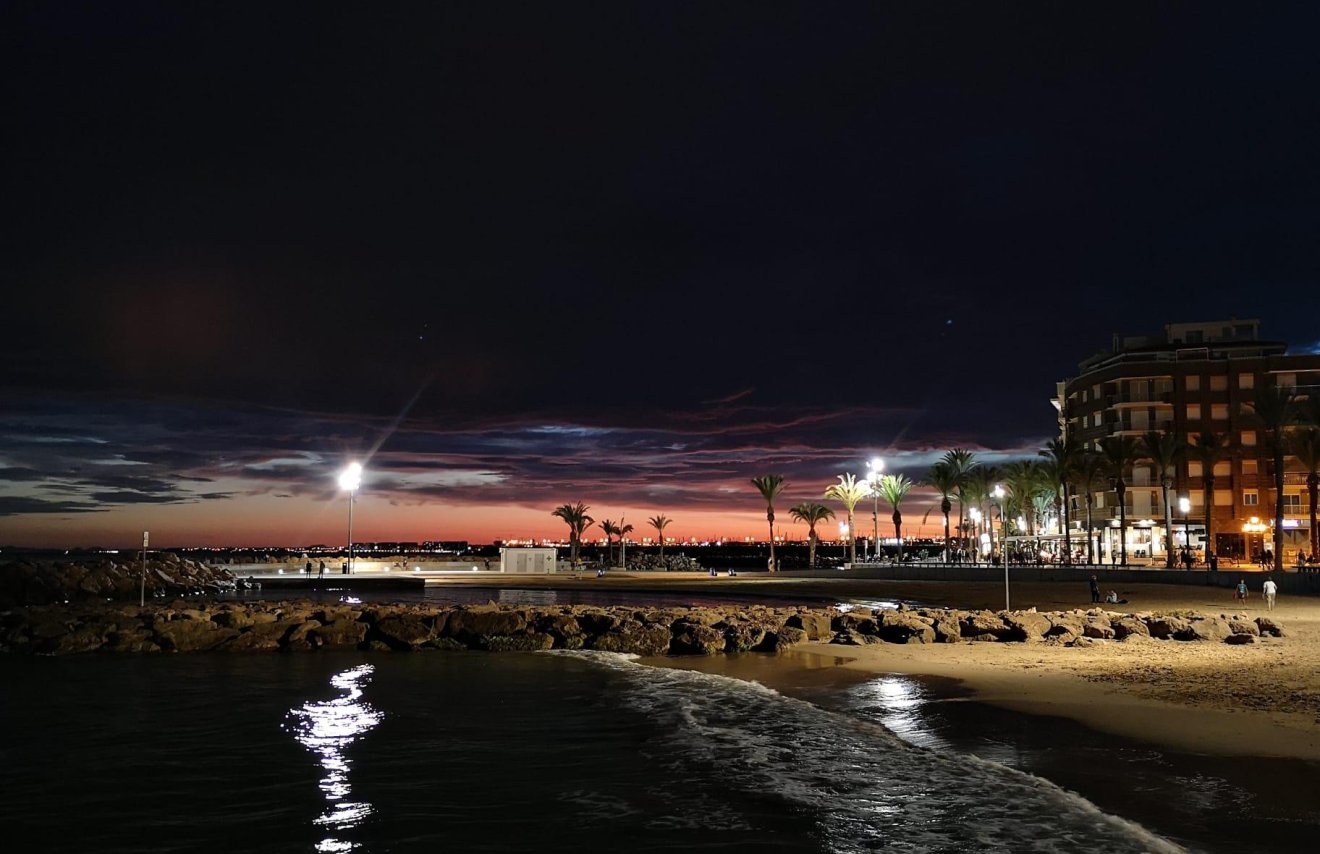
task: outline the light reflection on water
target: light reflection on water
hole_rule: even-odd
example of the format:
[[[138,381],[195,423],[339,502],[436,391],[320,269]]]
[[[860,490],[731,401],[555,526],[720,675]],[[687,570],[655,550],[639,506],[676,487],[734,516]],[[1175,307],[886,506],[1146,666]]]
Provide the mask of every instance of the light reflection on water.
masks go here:
[[[374,670],[373,666],[364,664],[336,674],[330,683],[345,694],[331,700],[307,703],[289,711],[295,738],[316,755],[325,773],[319,785],[327,801],[326,811],[313,822],[337,833],[353,828],[374,811],[370,803],[350,801],[351,789],[349,778],[350,761],[345,754],[346,748],[360,736],[376,726],[384,716],[362,699],[362,688]],[[354,843],[330,835],[317,844],[317,851],[330,853],[351,851],[358,846]]]
[[[886,728],[908,743],[923,747],[940,750],[952,749],[946,740],[937,732],[933,730],[925,713],[925,707],[930,701],[927,691],[918,681],[898,676],[888,676],[862,684],[854,689],[854,693],[868,704],[874,704],[878,719]]]

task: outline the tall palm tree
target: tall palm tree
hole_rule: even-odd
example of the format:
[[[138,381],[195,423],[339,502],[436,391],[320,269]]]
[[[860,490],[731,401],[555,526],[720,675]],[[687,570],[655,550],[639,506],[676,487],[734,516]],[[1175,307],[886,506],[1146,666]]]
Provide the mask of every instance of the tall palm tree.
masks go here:
[[[1283,567],[1283,530],[1284,460],[1287,442],[1285,431],[1296,419],[1295,389],[1262,384],[1256,387],[1253,400],[1250,405],[1263,428],[1265,444],[1272,456],[1275,493],[1274,497],[1275,521],[1273,534],[1274,570],[1281,571]]]
[[[758,490],[767,504],[767,510],[766,515],[769,528],[770,540],[769,568],[772,572],[776,569],[774,539],[774,501],[781,493],[785,486],[784,476],[771,474],[752,478],[751,482]]]
[[[934,488],[940,496],[940,509],[943,515],[944,523],[944,559],[947,563],[950,559],[950,513],[952,509],[951,497],[959,487],[960,475],[947,461],[942,460],[933,464],[928,471],[923,483]]]
[[[1213,499],[1215,483],[1214,469],[1216,464],[1227,454],[1228,446],[1219,434],[1203,432],[1196,437],[1195,443],[1190,445],[1188,450],[1191,457],[1202,465],[1203,498],[1206,532],[1206,562],[1215,554],[1215,541],[1213,535]]]
[[[824,505],[814,502],[803,502],[790,509],[790,516],[797,521],[806,523],[809,527],[809,568],[815,568],[818,537],[816,530],[816,524],[834,517],[834,512]]]
[[[940,461],[950,467],[957,481],[956,491],[959,508],[959,532],[963,530],[965,519],[964,482],[967,477],[977,466],[974,452],[963,448],[956,448],[948,451],[943,455]]]
[[[1107,472],[1114,484],[1120,516],[1120,546],[1121,562],[1123,566],[1127,566],[1126,535],[1126,507],[1125,498],[1127,486],[1126,479],[1133,463],[1139,456],[1138,442],[1130,436],[1110,436],[1101,440],[1101,453],[1105,461]]]
[[[895,527],[895,535],[898,545],[898,559],[901,564],[903,557],[903,542],[901,532],[902,516],[900,507],[901,503],[911,490],[915,484],[903,474],[887,475],[881,477],[878,484],[879,495],[892,507],[893,512],[891,517]]]
[[[1092,451],[1082,451],[1074,471],[1077,487],[1084,493],[1086,512],[1087,549],[1087,565],[1095,563],[1093,535],[1093,522],[1094,494],[1104,483],[1105,464],[1102,456]]]
[[[989,526],[988,503],[992,487],[999,473],[997,467],[986,465],[977,465],[963,473],[959,489],[962,497],[962,502],[978,509],[982,521],[974,531],[976,544],[975,551],[979,554],[982,526]]]
[[[1069,439],[1055,438],[1038,455],[1043,458],[1041,468],[1050,485],[1050,490],[1053,494],[1055,511],[1061,522],[1065,540],[1064,563],[1071,563],[1071,547],[1068,490],[1081,449],[1074,440]]]
[[[624,524],[624,517],[621,516],[619,526],[614,530],[619,539],[619,544],[620,566],[626,569],[626,535],[634,531],[634,526],[628,524]]]
[[[1173,568],[1174,562],[1172,515],[1170,501],[1170,488],[1173,476],[1179,464],[1187,454],[1187,441],[1178,434],[1159,431],[1148,431],[1141,438],[1139,453],[1142,457],[1150,460],[1158,476],[1162,489],[1162,497],[1165,521],[1166,549],[1166,568]]]
[[[617,533],[618,529],[617,524],[611,520],[602,520],[599,524],[602,531],[605,535],[607,552],[606,557],[606,566],[613,566],[613,549],[612,536]]]
[[[838,476],[839,483],[829,486],[824,494],[824,498],[837,500],[844,505],[847,513],[847,521],[849,532],[849,544],[850,562],[856,563],[856,545],[857,537],[854,525],[854,511],[856,504],[871,494],[869,483],[865,480],[857,480],[853,474],[846,473]]]
[[[1317,500],[1320,495],[1320,427],[1308,427],[1291,436],[1290,451],[1296,457],[1307,472],[1307,483],[1310,521],[1310,547],[1313,558],[1320,549],[1320,533],[1317,529]]]
[[[664,529],[673,521],[662,514],[649,518],[648,523],[657,530],[659,543],[659,556],[663,560],[665,540]]]
[[[1042,478],[1039,470],[1032,460],[1018,460],[1005,464],[1002,468],[1002,477],[1010,492],[1017,512],[1025,518],[1028,524],[1027,533],[1034,533],[1034,520],[1033,501],[1036,495],[1040,491]]]
[[[570,527],[570,562],[575,565],[578,561],[582,536],[586,529],[594,523],[594,519],[587,514],[589,507],[580,501],[579,503],[562,505],[554,510],[551,515],[562,519]]]

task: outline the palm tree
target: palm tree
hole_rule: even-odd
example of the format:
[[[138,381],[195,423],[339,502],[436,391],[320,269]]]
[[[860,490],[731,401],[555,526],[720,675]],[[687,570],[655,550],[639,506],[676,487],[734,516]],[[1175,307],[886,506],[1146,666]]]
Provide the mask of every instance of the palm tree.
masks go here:
[[[599,523],[602,531],[605,535],[607,552],[605,566],[613,566],[613,546],[611,537],[618,532],[618,526],[611,520],[603,520]]]
[[[1158,431],[1148,431],[1142,437],[1139,450],[1141,456],[1150,460],[1160,480],[1165,521],[1166,543],[1166,568],[1174,568],[1173,532],[1170,499],[1170,490],[1173,474],[1187,453],[1187,444],[1184,438],[1177,434]]]
[[[1038,455],[1043,458],[1041,469],[1049,481],[1054,500],[1054,509],[1061,522],[1065,540],[1064,563],[1071,563],[1070,517],[1069,512],[1068,488],[1081,450],[1074,440],[1054,439]]]
[[[965,489],[964,483],[968,475],[978,466],[973,451],[961,448],[948,450],[939,461],[949,466],[953,472],[957,482],[956,492],[959,506],[959,532],[963,530],[965,507],[964,495]]]
[[[868,482],[864,480],[859,481],[850,473],[837,476],[840,482],[827,488],[824,494],[825,498],[839,501],[846,507],[849,536],[850,562],[856,563],[856,543],[857,537],[854,525],[854,509],[857,503],[871,494]]]
[[[934,488],[941,497],[940,507],[944,520],[944,559],[946,563],[950,560],[950,514],[952,508],[951,497],[958,488],[961,480],[959,473],[944,459],[931,466],[924,480],[925,484]]]
[[[628,524],[624,524],[624,517],[621,517],[619,526],[615,529],[615,533],[619,538],[620,552],[620,566],[626,570],[626,535],[634,531],[634,526]]]
[[[1129,436],[1110,436],[1100,441],[1101,453],[1105,461],[1107,472],[1114,484],[1120,516],[1120,552],[1122,565],[1127,567],[1126,534],[1126,510],[1125,497],[1127,485],[1126,478],[1133,462],[1138,458],[1139,452],[1137,440]]]
[[[551,515],[562,519],[570,528],[570,563],[576,565],[578,561],[582,536],[586,529],[594,523],[594,519],[586,514],[590,507],[580,502],[574,505],[566,504],[555,509]]]
[[[988,526],[990,522],[988,503],[992,487],[999,474],[997,467],[984,465],[977,465],[962,474],[960,487],[961,503],[976,507],[981,514],[982,524]],[[974,553],[979,554],[981,529],[976,530]]]
[[[673,521],[662,514],[649,518],[648,523],[657,530],[660,549],[659,554],[660,558],[663,559],[665,542],[664,529]]]
[[[814,502],[804,502],[790,509],[790,516],[797,521],[806,523],[809,527],[809,567],[814,569],[818,536],[816,530],[816,524],[834,517],[834,512],[824,505]]]
[[[784,489],[784,477],[780,475],[765,475],[752,478],[751,482],[758,490],[768,505],[766,515],[768,523],[770,536],[770,550],[768,567],[772,573],[775,569],[774,526],[774,501]]]
[[[1320,427],[1308,427],[1291,436],[1290,450],[1306,470],[1310,521],[1310,545],[1312,558],[1320,551],[1320,531],[1317,531],[1317,500],[1320,495]]]
[[[915,484],[903,474],[882,476],[878,484],[879,495],[893,508],[892,518],[895,528],[895,535],[898,545],[898,560],[901,565],[903,557],[903,543],[901,535],[902,514],[900,508],[901,503]]]
[[[1284,462],[1286,439],[1285,432],[1288,426],[1296,420],[1295,389],[1262,384],[1256,387],[1254,398],[1250,405],[1263,426],[1265,443],[1272,456],[1275,493],[1275,522],[1273,534],[1274,570],[1281,571],[1283,567],[1283,526]]]
[[[1105,465],[1103,457],[1092,451],[1083,451],[1080,455],[1074,471],[1077,487],[1084,493],[1086,510],[1087,550],[1087,565],[1095,563],[1092,516],[1094,504],[1094,494],[1104,481]]]
[[[1003,480],[1011,492],[1016,509],[1028,522],[1028,533],[1034,533],[1034,523],[1033,500],[1040,488],[1042,478],[1040,472],[1032,460],[1018,460],[1004,465],[1002,471]]]
[[[1214,468],[1227,452],[1228,448],[1222,437],[1215,433],[1203,432],[1196,437],[1195,443],[1189,446],[1189,454],[1201,464],[1202,472],[1206,534],[1206,559],[1208,564],[1215,551],[1212,522],[1213,512],[1213,498],[1215,482]]]

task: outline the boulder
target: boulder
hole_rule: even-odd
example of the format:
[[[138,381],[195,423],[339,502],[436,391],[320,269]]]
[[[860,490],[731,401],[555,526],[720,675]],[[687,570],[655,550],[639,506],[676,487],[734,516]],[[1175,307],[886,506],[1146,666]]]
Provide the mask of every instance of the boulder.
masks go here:
[[[785,621],[784,626],[800,629],[805,632],[808,639],[813,640],[827,639],[831,636],[830,617],[826,614],[818,612],[799,612],[788,617]]]
[[[1175,634],[1175,639],[1191,641],[1196,640],[1221,641],[1233,633],[1226,619],[1215,616],[1204,616],[1199,618],[1193,618],[1187,621],[1187,628],[1180,632]]]
[[[503,635],[481,636],[478,641],[480,649],[497,652],[518,651],[537,651],[551,649],[554,645],[554,639],[549,633],[532,632],[525,634],[507,636]]]
[[[1255,643],[1257,635],[1249,633],[1239,633],[1235,632],[1224,638],[1224,643],[1237,645],[1250,644]]]
[[[1169,639],[1185,634],[1190,628],[1189,622],[1181,617],[1157,615],[1149,617],[1147,624],[1150,636],[1157,639]]]
[[[630,653],[645,656],[657,656],[666,654],[670,650],[671,640],[671,630],[663,625],[643,626],[637,623],[626,623],[619,628],[590,639],[588,648],[607,652]]]
[[[727,642],[724,633],[710,626],[687,622],[681,619],[673,625],[670,652],[677,655],[709,655],[724,651]]]
[[[105,633],[97,627],[83,626],[72,631],[45,640],[38,645],[37,650],[41,654],[60,655],[78,654],[96,651],[102,647],[106,640]]]
[[[1014,612],[1004,615],[1003,621],[1010,631],[1005,636],[1005,640],[1020,642],[1040,641],[1052,626],[1048,618],[1043,615],[1033,611],[1026,612]]]
[[[173,620],[157,626],[153,640],[162,650],[170,652],[195,652],[213,649],[233,640],[241,633],[236,629],[219,627],[209,620]]]
[[[323,624],[311,631],[314,645],[333,648],[356,647],[364,641],[369,628],[366,623],[343,619]]]
[[[1230,629],[1233,634],[1245,634],[1257,637],[1260,633],[1259,628],[1255,622],[1244,617],[1236,616],[1228,619],[1228,624]]]
[[[1272,618],[1267,616],[1261,616],[1254,619],[1261,636],[1283,637],[1284,633],[1281,624]]]
[[[766,627],[752,623],[737,622],[723,627],[724,636],[726,641],[725,652],[748,652],[760,646],[766,636]]]
[[[408,650],[423,644],[435,636],[431,625],[419,616],[409,614],[381,618],[371,629],[373,639],[379,639],[394,649]]]
[[[933,627],[936,642],[941,643],[954,643],[958,642],[962,639],[960,627],[958,620],[951,618],[942,618],[935,621]]]
[[[1121,640],[1133,636],[1150,637],[1150,631],[1145,623],[1133,616],[1125,616],[1115,620],[1111,623],[1115,638]]]
[[[779,629],[766,633],[765,639],[758,650],[768,652],[780,652],[806,640],[806,630],[790,626],[784,626]]]
[[[914,643],[931,644],[936,642],[936,634],[933,626],[923,619],[911,612],[887,611],[880,616],[878,635],[882,640],[892,643]]]
[[[257,623],[245,630],[230,642],[224,645],[223,649],[227,652],[262,652],[279,650],[284,636],[290,629],[286,624],[275,622]]]
[[[1088,620],[1083,626],[1083,636],[1095,639],[1114,639],[1116,636],[1116,632],[1108,621],[1098,621]]]
[[[988,611],[980,611],[966,614],[960,621],[960,630],[963,637],[969,639],[981,639],[998,640],[1003,638],[1009,634],[1010,630],[998,614]]]

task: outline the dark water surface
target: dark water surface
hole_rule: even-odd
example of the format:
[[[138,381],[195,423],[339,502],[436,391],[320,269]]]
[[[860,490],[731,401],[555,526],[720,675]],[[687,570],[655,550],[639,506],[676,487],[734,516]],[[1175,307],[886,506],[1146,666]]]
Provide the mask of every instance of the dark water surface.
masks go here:
[[[951,749],[915,746],[890,733],[865,700],[838,694],[822,706],[722,675],[648,666],[615,654],[405,654],[7,658],[0,660],[5,689],[0,706],[0,817],[7,839],[33,839],[25,851],[177,851],[665,851],[683,848],[736,852],[1177,850],[1149,832],[1035,776]]]
[[[379,602],[439,605],[479,605],[489,603],[523,606],[585,605],[598,607],[621,606],[656,608],[707,607],[761,605],[786,608],[802,605],[817,607],[832,604],[832,600],[801,598],[714,593],[708,594],[674,591],[649,591],[633,588],[614,590],[595,589],[486,587],[461,585],[435,586],[413,590],[383,587],[374,589],[366,585],[353,589],[335,587],[328,584],[323,588],[285,588],[268,586],[261,591],[241,591],[214,598],[218,601],[288,600],[305,599],[317,602]]]

